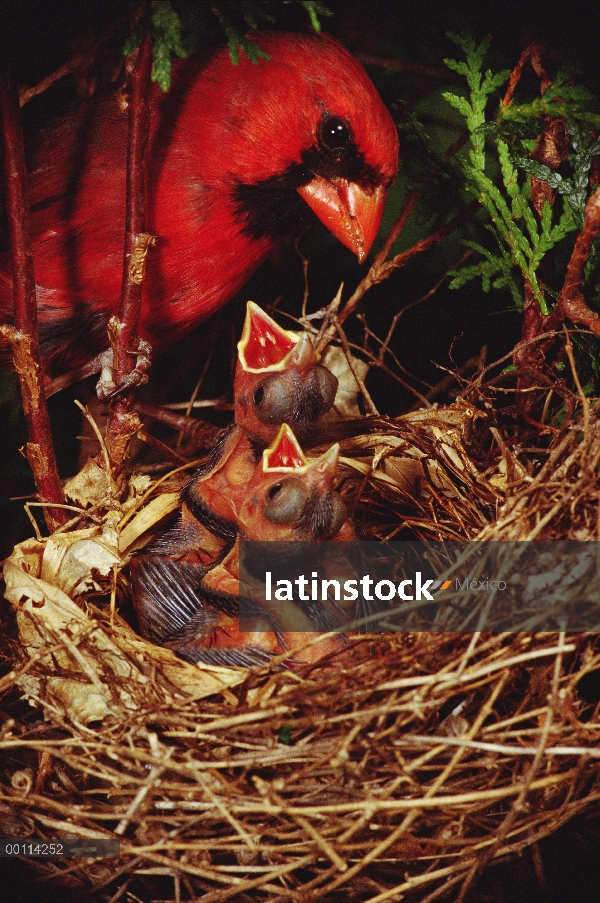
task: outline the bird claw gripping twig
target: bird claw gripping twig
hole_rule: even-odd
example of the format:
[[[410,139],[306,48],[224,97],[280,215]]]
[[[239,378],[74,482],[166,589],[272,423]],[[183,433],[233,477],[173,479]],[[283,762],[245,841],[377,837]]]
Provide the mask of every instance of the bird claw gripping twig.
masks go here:
[[[96,387],[97,396],[101,400],[108,400],[128,389],[145,384],[148,380],[147,372],[151,364],[152,347],[147,341],[138,338],[137,347],[130,352],[136,355],[136,361],[134,369],[117,384],[114,379],[114,353],[111,347],[100,354],[96,359],[101,370],[101,374]]]

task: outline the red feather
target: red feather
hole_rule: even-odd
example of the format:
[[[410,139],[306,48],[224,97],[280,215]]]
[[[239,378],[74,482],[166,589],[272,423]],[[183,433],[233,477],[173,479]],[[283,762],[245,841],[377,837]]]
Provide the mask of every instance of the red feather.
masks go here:
[[[293,226],[296,213],[311,218],[310,209],[362,259],[367,255],[380,221],[384,195],[397,171],[398,141],[393,121],[361,65],[338,43],[329,36],[274,34],[259,35],[257,42],[271,57],[253,64],[243,55],[237,67],[231,64],[226,50],[217,51],[207,66],[191,59],[174,67],[173,87],[166,96],[154,90],[148,168],[148,228],[159,240],[148,256],[140,334],[158,349],[175,341],[227,302]],[[31,222],[43,354],[55,372],[81,366],[107,346],[106,323],[118,309],[123,249],[127,115],[119,110],[116,98],[108,96],[69,116],[46,133],[33,160],[30,184]],[[10,320],[12,295],[7,259],[0,274],[0,316]],[[347,126],[348,147],[325,146],[336,138],[323,137],[323,122]]]

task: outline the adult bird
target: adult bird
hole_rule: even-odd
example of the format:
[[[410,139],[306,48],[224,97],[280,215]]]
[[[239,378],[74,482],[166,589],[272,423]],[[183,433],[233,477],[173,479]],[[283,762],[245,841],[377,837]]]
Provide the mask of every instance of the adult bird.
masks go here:
[[[253,63],[244,56],[233,66],[226,49],[217,50],[207,63],[191,58],[174,66],[172,88],[165,96],[153,89],[148,164],[148,230],[158,238],[148,255],[139,335],[157,350],[174,342],[229,301],[280,242],[316,217],[364,262],[379,229],[385,196],[398,168],[398,140],[395,125],[365,71],[346,49],[330,36],[273,33],[252,37],[269,58]],[[82,368],[107,347],[107,321],[118,310],[123,250],[127,116],[113,95],[93,100],[46,131],[31,161],[29,195],[42,357],[50,376]],[[12,294],[9,260],[5,255],[0,271],[0,320],[11,320]]]

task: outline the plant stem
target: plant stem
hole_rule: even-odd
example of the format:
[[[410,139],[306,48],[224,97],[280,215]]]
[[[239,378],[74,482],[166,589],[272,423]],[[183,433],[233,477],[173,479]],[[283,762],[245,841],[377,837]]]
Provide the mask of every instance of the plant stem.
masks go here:
[[[588,307],[581,289],[585,267],[591,248],[592,244],[600,232],[600,187],[590,196],[585,209],[585,217],[583,229],[578,236],[569,262],[563,286],[560,293],[558,309],[563,317],[567,317],[573,322],[587,326],[596,335],[600,335],[600,318],[597,312],[593,311]]]
[[[14,307],[14,325],[1,327],[2,333],[12,346],[14,365],[19,379],[29,438],[25,450],[42,504],[64,504],[64,497],[59,479],[44,388],[38,336],[37,307],[33,260],[31,248],[24,148],[17,87],[11,74],[5,69],[0,76],[0,117],[2,126],[8,221],[12,255]],[[66,522],[68,515],[59,508],[44,508],[47,525],[50,531]]]
[[[129,127],[126,187],[126,223],[123,276],[119,314],[111,322],[111,340],[114,356],[114,383],[120,387],[134,370],[141,308],[143,277],[147,250],[154,242],[154,237],[146,234],[146,157],[149,129],[149,93],[152,62],[152,37],[148,34],[139,48],[130,76]],[[139,427],[140,421],[132,406],[132,388],[128,388],[113,400],[107,433],[107,443],[114,473],[120,471],[131,438]]]
[[[429,249],[433,244],[446,238],[452,231],[476,213],[479,206],[478,201],[472,201],[448,223],[404,251],[388,260],[386,258],[394,242],[401,232],[410,214],[413,210],[420,197],[420,193],[412,192],[407,195],[401,211],[391,230],[385,245],[375,259],[367,274],[359,284],[352,295],[348,300],[338,316],[341,325],[356,308],[362,298],[372,286],[387,279],[395,269],[401,268],[412,257]]]

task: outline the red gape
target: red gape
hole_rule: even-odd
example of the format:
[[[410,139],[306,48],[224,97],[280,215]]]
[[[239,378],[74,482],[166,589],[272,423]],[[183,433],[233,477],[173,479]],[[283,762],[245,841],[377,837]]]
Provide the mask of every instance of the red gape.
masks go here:
[[[271,59],[252,64],[243,54],[237,67],[231,64],[226,49],[217,51],[206,65],[193,58],[174,66],[172,90],[164,96],[153,90],[148,163],[148,230],[158,238],[148,255],[139,335],[157,349],[169,345],[225,304],[280,242],[316,216],[363,262],[378,232],[386,192],[398,169],[398,140],[394,123],[363,68],[339,43],[327,36],[274,33],[252,36]],[[127,117],[113,96],[95,99],[45,132],[32,162],[29,191],[42,355],[53,376],[83,366],[107,347],[106,322],[118,311],[123,249]],[[6,258],[0,267],[0,320],[11,319],[11,281]]]

